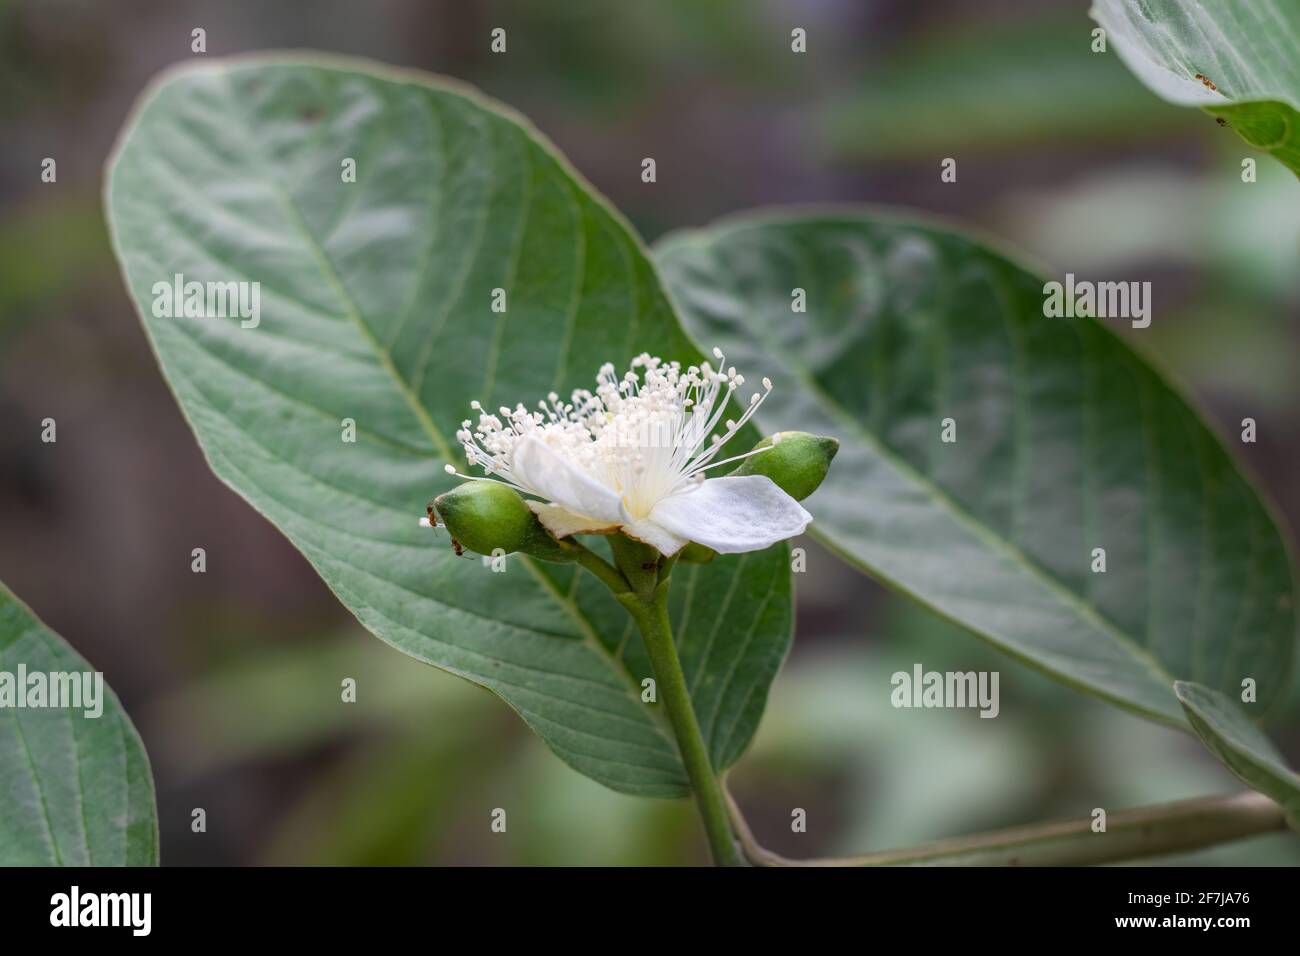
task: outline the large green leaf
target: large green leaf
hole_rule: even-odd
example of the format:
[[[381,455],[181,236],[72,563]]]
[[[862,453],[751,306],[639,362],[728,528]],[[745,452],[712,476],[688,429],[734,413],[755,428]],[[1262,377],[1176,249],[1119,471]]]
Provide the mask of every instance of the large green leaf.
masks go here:
[[[688,783],[661,705],[641,703],[641,681],[651,669],[626,615],[597,582],[573,568],[509,559],[505,575],[452,555],[447,540],[415,525],[430,497],[451,487],[442,465],[462,459],[452,437],[476,397],[489,409],[593,384],[601,363],[624,364],[641,351],[693,362],[700,354],[680,329],[648,258],[630,228],[519,118],[457,86],[351,62],[208,61],[170,76],[149,94],[123,135],[108,184],[108,215],[125,276],[164,371],[215,472],[288,536],[365,626],[400,650],[498,692],[569,764],[615,789],[650,795],[682,795]],[[789,571],[784,546],[678,573],[677,618],[687,671],[716,765],[733,762],[750,739],[791,636]],[[198,281],[260,281],[263,316],[255,329],[233,320],[155,318],[151,286],[176,274]],[[342,419],[356,420],[357,442],[341,442]],[[506,289],[507,312],[492,312],[492,289]],[[345,158],[357,163],[357,183],[340,181]]]
[[[1282,806],[1292,826],[1300,830],[1300,776],[1286,765],[1284,758],[1268,738],[1229,697],[1222,693],[1192,682],[1177,682],[1175,692],[1195,733],[1229,770],[1254,789],[1272,798]]]
[[[79,866],[157,865],[158,834],[153,785],[148,759],[138,735],[113,692],[102,683],[102,713],[88,716],[87,706],[24,708],[0,705],[0,866],[74,865]],[[70,675],[78,681],[94,670],[78,653],[46,626],[0,582],[0,671],[16,684],[20,673],[39,676],[48,687],[51,674]],[[18,686],[16,692],[24,695],[30,685]]]
[[[1179,105],[1199,106],[1224,119],[1251,145],[1266,150],[1300,176],[1300,5],[1293,0],[1094,0],[1090,15],[1105,28],[1109,42],[1130,69],[1157,95]]]
[[[842,448],[825,485],[810,502],[814,531],[851,560],[1017,656],[1071,684],[1151,717],[1182,726],[1182,712],[1170,689],[1176,677],[1227,690],[1249,675],[1258,681],[1261,703],[1278,697],[1286,679],[1295,633],[1292,578],[1286,549],[1266,506],[1201,419],[1150,367],[1096,319],[1044,318],[1044,281],[988,248],[943,228],[896,220],[868,211],[845,210],[745,219],[667,238],[657,254],[665,281],[690,331],[727,349],[730,360],[773,378],[776,388],[757,416],[765,429],[788,423],[841,438]],[[1091,572],[1092,549],[1105,548],[1106,572]],[[956,442],[942,442],[942,421],[955,420]],[[807,313],[792,311],[795,289],[806,291]]]

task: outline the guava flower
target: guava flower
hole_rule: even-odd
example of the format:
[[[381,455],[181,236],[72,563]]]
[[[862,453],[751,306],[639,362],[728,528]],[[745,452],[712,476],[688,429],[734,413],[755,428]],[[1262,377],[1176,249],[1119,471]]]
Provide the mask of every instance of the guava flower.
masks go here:
[[[706,471],[770,451],[770,446],[722,459],[717,456],[771,392],[771,381],[763,379],[763,394],[754,393],[739,419],[724,421],[721,433],[714,434],[735,391],[744,385],[744,377],[727,367],[721,350],[714,349],[717,371],[708,362],[688,368],[642,353],[620,379],[611,363],[600,368],[595,392],[576,389],[567,404],[552,392],[531,411],[522,404],[491,414],[474,401],[478,422],[464,421],[457,434],[470,464],[481,467],[485,477],[460,477],[499,481],[532,498],[526,504],[556,539],[578,534],[625,533],[670,557],[691,541],[725,554],[759,550],[803,532],[812,516],[790,495],[764,474],[707,477]]]

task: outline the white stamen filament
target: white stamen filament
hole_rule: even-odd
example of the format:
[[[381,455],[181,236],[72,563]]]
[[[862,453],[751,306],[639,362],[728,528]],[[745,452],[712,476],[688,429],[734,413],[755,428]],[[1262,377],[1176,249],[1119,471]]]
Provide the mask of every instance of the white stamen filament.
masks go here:
[[[553,391],[530,412],[522,403],[489,415],[477,401],[471,403],[479,421],[465,420],[456,434],[470,463],[483,469],[484,476],[461,475],[449,464],[445,470],[465,478],[501,481],[528,495],[546,498],[513,472],[512,463],[516,444],[526,437],[535,437],[599,484],[617,493],[625,522],[645,517],[660,499],[692,488],[704,479],[703,471],[743,459],[766,448],[715,461],[719,451],[750,419],[772,389],[771,381],[763,378],[763,393],[754,393],[740,418],[726,421],[722,433],[714,435],[735,390],[745,383],[734,367],[727,367],[721,349],[713,350],[718,371],[708,362],[686,368],[643,353],[632,360],[631,368],[620,377],[608,362],[598,371],[596,391],[575,390],[566,403]]]

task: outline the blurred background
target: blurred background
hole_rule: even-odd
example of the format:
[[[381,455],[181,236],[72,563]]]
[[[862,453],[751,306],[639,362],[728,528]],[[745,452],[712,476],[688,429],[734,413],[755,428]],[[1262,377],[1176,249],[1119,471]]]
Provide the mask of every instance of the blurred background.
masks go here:
[[[0,577],[107,676],[139,727],[154,764],[165,864],[701,863],[703,843],[689,804],[619,796],[568,769],[489,693],[403,657],[360,629],[286,540],[211,475],[156,366],[109,252],[100,202],[101,167],[133,99],[156,70],[190,56],[190,30],[204,27],[210,56],[267,48],[314,48],[461,77],[527,114],[648,239],[752,206],[817,200],[903,205],[977,225],[1063,274],[1153,281],[1156,320],[1140,344],[1183,382],[1227,433],[1247,414],[1259,422],[1258,444],[1236,447],[1294,528],[1300,512],[1300,181],[1261,153],[1256,184],[1241,183],[1239,162],[1253,151],[1207,115],[1162,103],[1137,83],[1112,54],[1091,54],[1087,0],[741,0],[626,2],[143,0],[0,0]],[[789,856],[863,852],[996,827],[1240,789],[1196,742],[1050,682],[851,571],[808,541],[809,571],[798,577],[798,635],[753,747],[731,779],[760,841]],[[1000,669],[1002,709],[994,722],[967,711],[892,710],[888,676],[919,661],[932,670]],[[1300,839],[1280,834],[1173,859],[1176,863],[1300,863]],[[1300,695],[1293,693],[1268,728],[1295,766],[1300,764]],[[340,704],[340,677],[358,678],[358,703]],[[640,159],[657,158],[658,184],[640,183]],[[489,813],[507,807],[508,834],[489,833]],[[489,53],[489,31],[507,29],[508,54]],[[940,182],[940,160],[958,158],[958,183]],[[190,573],[190,550],[207,548],[207,574]],[[792,28],[807,30],[808,53],[790,53]],[[40,182],[42,158],[57,158],[57,183]],[[193,807],[207,810],[208,832],[190,833]],[[39,441],[45,417],[57,419],[57,444]],[[790,832],[794,807],[807,810],[807,834]]]

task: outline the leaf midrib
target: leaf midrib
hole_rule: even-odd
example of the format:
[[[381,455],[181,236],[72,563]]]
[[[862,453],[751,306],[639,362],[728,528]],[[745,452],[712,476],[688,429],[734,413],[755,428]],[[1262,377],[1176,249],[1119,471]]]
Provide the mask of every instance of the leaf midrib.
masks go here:
[[[447,439],[432,420],[429,413],[397,369],[391,352],[385,348],[365,321],[359,308],[343,282],[327,253],[303,220],[292,198],[277,180],[259,175],[260,181],[271,190],[289,221],[315,259],[322,275],[339,297],[344,313],[367,342],[384,369],[390,376],[411,411],[445,460],[450,462],[454,457]],[[240,122],[249,141],[253,143],[260,164],[269,165],[249,127],[247,120],[238,108],[230,70],[222,73],[231,100],[230,111]]]

